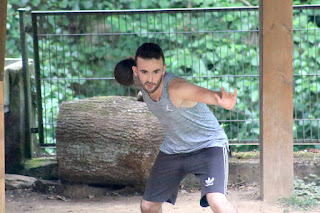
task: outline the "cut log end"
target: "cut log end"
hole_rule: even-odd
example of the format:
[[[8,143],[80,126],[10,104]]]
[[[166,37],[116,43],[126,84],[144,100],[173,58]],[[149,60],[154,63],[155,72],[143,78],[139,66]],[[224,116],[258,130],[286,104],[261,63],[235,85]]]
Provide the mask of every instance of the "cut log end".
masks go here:
[[[148,109],[145,103],[137,101],[130,97],[108,96],[110,97],[98,97],[66,102],[62,103],[60,107],[56,131],[57,144],[56,145],[60,180],[66,182],[106,185],[144,185],[149,175],[152,166],[158,152],[159,147],[163,140],[163,132],[160,124],[158,120]]]

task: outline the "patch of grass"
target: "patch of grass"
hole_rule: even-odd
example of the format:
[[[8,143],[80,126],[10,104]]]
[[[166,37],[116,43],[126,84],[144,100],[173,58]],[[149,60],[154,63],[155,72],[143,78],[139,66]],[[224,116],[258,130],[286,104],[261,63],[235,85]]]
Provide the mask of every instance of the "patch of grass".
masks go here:
[[[258,151],[252,151],[250,152],[233,152],[232,155],[234,158],[243,159],[254,159],[259,158],[260,154]]]
[[[294,158],[299,159],[310,159],[315,160],[320,159],[320,152],[311,152],[307,150],[302,150],[304,151],[299,151],[293,152]],[[260,157],[260,152],[258,151],[248,151],[246,152],[232,152],[232,156],[235,158],[242,159],[256,159]]]
[[[304,151],[298,151],[294,152],[294,157],[296,158],[300,158],[315,159],[319,159],[320,157],[320,152],[311,152],[307,150],[302,150]]]
[[[305,178],[305,180],[298,179],[296,178],[294,182],[295,189],[294,190],[294,194],[292,197],[288,198],[281,199],[281,203],[287,207],[296,210],[310,210],[315,209],[320,207],[320,178],[315,175],[310,175],[310,177]]]
[[[29,169],[36,168],[41,166],[45,166],[51,164],[56,164],[57,162],[55,157],[44,157],[40,158],[34,158],[30,160],[27,160],[24,165],[27,170]]]

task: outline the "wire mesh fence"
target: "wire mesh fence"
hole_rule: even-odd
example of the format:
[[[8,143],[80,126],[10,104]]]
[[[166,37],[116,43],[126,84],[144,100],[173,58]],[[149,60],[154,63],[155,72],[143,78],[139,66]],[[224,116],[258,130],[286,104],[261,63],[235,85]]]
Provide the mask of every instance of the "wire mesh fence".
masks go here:
[[[134,55],[137,47],[144,42],[154,42],[159,44],[164,51],[168,71],[172,72],[198,85],[214,90],[220,90],[223,86],[228,92],[238,87],[238,101],[235,110],[227,111],[215,106],[210,106],[212,110],[224,128],[232,144],[258,144],[259,138],[259,21],[258,8],[212,8],[208,9],[189,9],[106,11],[32,12],[34,33],[34,51],[39,54],[34,61],[39,64],[38,71],[41,93],[41,110],[43,117],[39,123],[43,122],[44,138],[43,144],[54,144],[56,122],[60,103],[64,101],[79,99],[95,96],[118,95],[126,95],[135,96],[139,90],[133,87],[125,88],[116,83],[113,76],[113,68],[118,61]],[[294,102],[294,137],[296,144],[319,143],[320,138],[319,81],[319,46],[320,6],[315,6],[294,8]]]
[[[319,101],[320,83],[320,6],[312,7],[296,8],[294,11],[294,18],[293,25],[294,31],[293,35],[294,45],[293,61],[294,69],[294,137],[296,144],[315,143],[320,143],[320,105]]]

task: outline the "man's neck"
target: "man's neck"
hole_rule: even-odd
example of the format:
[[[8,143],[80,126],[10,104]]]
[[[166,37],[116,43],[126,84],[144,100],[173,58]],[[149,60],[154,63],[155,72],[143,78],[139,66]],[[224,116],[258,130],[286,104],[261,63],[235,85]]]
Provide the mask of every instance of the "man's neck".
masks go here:
[[[162,80],[162,81],[158,89],[152,93],[149,93],[149,96],[153,101],[158,102],[160,101],[162,95],[164,82],[164,76]]]

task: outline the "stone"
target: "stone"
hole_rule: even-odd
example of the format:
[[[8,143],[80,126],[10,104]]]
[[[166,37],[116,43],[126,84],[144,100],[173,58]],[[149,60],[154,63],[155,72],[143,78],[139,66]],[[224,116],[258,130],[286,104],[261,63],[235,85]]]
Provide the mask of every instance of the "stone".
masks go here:
[[[5,174],[5,186],[6,190],[23,189],[27,188],[31,188],[36,185],[35,184],[37,180],[36,178],[26,176],[11,174]]]

